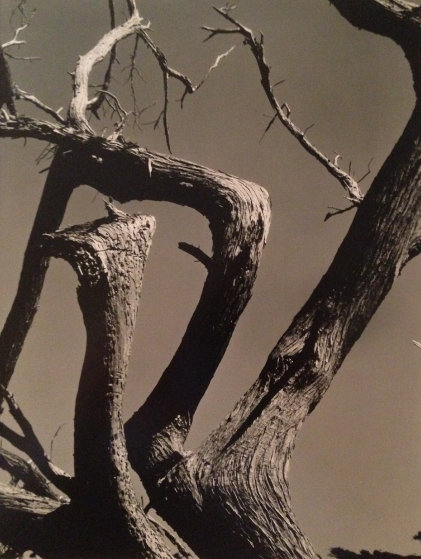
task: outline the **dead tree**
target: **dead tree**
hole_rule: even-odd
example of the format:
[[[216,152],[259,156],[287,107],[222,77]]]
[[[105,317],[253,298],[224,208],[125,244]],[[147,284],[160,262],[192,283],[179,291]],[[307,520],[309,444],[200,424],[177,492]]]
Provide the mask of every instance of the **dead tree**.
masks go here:
[[[116,25],[113,2],[109,2],[112,28],[87,54],[81,56],[73,75],[73,93],[66,118],[14,85],[13,100],[28,100],[46,111],[56,123],[3,112],[0,121],[0,137],[44,139],[57,147],[28,244],[17,294],[0,338],[0,378],[4,398],[22,430],[22,435],[0,422],[0,435],[31,458],[31,468],[2,452],[0,465],[23,482],[25,489],[2,485],[0,492],[0,541],[19,552],[31,548],[46,557],[187,557],[193,555],[178,538],[183,540],[203,559],[231,558],[235,559],[316,558],[315,551],[298,526],[291,508],[288,484],[288,465],[298,429],[322,398],[343,361],[407,263],[420,252],[421,73],[421,18],[419,10],[404,0],[335,0],[331,2],[352,25],[392,38],[402,48],[411,66],[417,103],[404,131],[363,198],[357,182],[339,166],[339,157],[331,162],[292,121],[290,106],[277,100],[264,50],[264,40],[236,19],[229,7],[217,10],[229,27],[205,28],[211,38],[224,33],[239,36],[257,63],[264,91],[275,114],[268,127],[279,121],[340,183],[357,215],[327,271],[270,354],[261,373],[224,422],[193,452],[185,452],[184,445],[196,410],[224,354],[238,320],[249,299],[269,229],[270,204],[267,192],[257,184],[128,143],[121,134],[127,115],[108,88],[117,43],[132,34],[142,40],[155,56],[164,77],[165,104],[161,115],[168,144],[168,79],[180,80],[189,95],[201,87],[170,67],[163,52],[154,44],[133,0],[128,0],[128,19]],[[211,257],[189,244],[181,247],[204,263],[208,273],[198,304],[177,351],[150,396],[122,429],[121,404],[143,270],[154,225],[150,217],[128,215],[108,205],[108,218],[56,232],[74,188],[85,183],[117,201],[146,200],[168,201],[195,209],[209,221],[213,244]],[[31,426],[6,389],[36,310],[50,256],[66,258],[78,274],[78,294],[87,332],[87,346],[75,409],[75,475],[71,479],[46,457]],[[150,497],[150,505],[179,536],[162,535],[162,529],[149,519],[136,500],[128,471],[128,460],[140,477]],[[119,117],[116,133],[105,139],[97,134],[87,117],[108,100]],[[90,72],[110,53],[104,84],[91,99],[88,90]],[[58,489],[45,492],[51,484]]]

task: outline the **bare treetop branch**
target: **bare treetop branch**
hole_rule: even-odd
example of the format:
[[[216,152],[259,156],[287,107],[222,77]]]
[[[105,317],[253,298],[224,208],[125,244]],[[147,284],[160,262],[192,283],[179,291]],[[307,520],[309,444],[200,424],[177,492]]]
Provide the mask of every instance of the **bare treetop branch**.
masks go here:
[[[102,37],[94,47],[87,53],[80,57],[75,69],[73,86],[74,92],[69,108],[69,121],[74,127],[94,133],[88,122],[86,116],[86,111],[89,107],[90,103],[88,93],[88,88],[89,76],[94,66],[103,60],[118,42],[129,36],[139,32],[149,27],[149,24],[144,24],[135,6],[133,12],[129,20],[119,26],[112,29]]]
[[[12,46],[16,46],[24,44],[26,44],[26,40],[19,40],[18,37],[21,31],[22,31],[28,27],[28,23],[16,29],[16,31],[14,37],[9,41],[1,45],[1,48],[5,49]]]
[[[265,134],[277,118],[289,132],[295,137],[308,153],[321,163],[334,178],[337,179],[346,192],[348,200],[352,203],[353,206],[357,206],[363,200],[363,195],[357,182],[351,175],[340,168],[339,163],[340,156],[335,157],[334,162],[329,158],[308,140],[306,133],[311,127],[311,126],[302,131],[291,119],[291,109],[287,103],[280,104],[274,93],[275,84],[273,86],[270,76],[270,68],[265,58],[263,33],[258,40],[252,30],[245,26],[233,17],[226,8],[218,8],[214,7],[215,11],[225,19],[236,26],[236,29],[223,29],[204,27],[202,28],[210,33],[209,39],[219,34],[223,34],[236,32],[244,38],[244,43],[249,46],[259,68],[261,79],[261,83],[267,98],[272,108],[275,112],[275,116],[271,120],[264,133]]]

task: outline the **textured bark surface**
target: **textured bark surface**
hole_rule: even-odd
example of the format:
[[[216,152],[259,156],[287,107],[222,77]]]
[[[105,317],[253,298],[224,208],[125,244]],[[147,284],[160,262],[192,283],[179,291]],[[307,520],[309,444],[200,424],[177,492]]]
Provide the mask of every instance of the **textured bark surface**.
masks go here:
[[[201,557],[260,558],[315,557],[314,551],[297,526],[291,510],[287,477],[288,465],[296,434],[306,417],[319,402],[345,357],[390,289],[408,258],[417,239],[421,212],[421,106],[417,104],[405,131],[376,178],[332,264],[310,298],[271,353],[259,379],[238,404],[230,416],[203,444],[200,449],[172,467],[152,492],[152,504],[178,531]],[[407,44],[418,44],[420,27],[412,23],[415,34],[412,41],[406,37]]]
[[[72,557],[120,557],[171,558],[170,553],[146,518],[135,496],[130,477],[122,422],[122,402],[132,340],[143,276],[143,270],[155,225],[153,218],[139,215],[129,216],[108,205],[109,217],[83,226],[77,226],[43,237],[43,248],[48,254],[68,260],[77,273],[79,281],[78,297],[87,333],[86,351],[76,400],[74,444],[75,477],[71,503],[46,519],[48,529],[56,524],[62,540],[62,551]],[[53,553],[57,553],[57,541],[51,541]]]
[[[203,257],[208,273],[201,297],[178,349],[147,401],[128,422],[126,430],[129,460],[143,480],[153,507],[203,559],[269,559],[316,558],[315,552],[297,524],[291,508],[288,486],[288,467],[298,429],[323,396],[344,359],[391,288],[406,262],[420,251],[421,179],[421,103],[420,55],[421,19],[418,11],[402,0],[331,0],[338,10],[354,25],[393,38],[403,49],[413,69],[414,85],[418,101],[406,129],[376,177],[332,263],[311,296],[272,351],[257,381],[238,403],[228,418],[207,438],[196,452],[185,453],[183,446],[196,409],[226,349],[238,319],[250,297],[270,221],[270,204],[265,190],[252,183],[181,160],[156,154],[128,142],[95,137],[84,123],[88,100],[75,94],[70,126],[58,126],[28,118],[0,119],[0,137],[34,137],[60,145],[64,159],[78,160],[78,167],[68,184],[87,184],[121,202],[150,199],[168,201],[196,209],[208,219],[213,241],[213,256]],[[87,349],[76,406],[75,439],[76,492],[71,505],[54,512],[43,525],[46,533],[61,526],[59,537],[69,545],[76,532],[67,527],[73,524],[81,528],[80,517],[87,530],[78,534],[92,549],[114,553],[122,544],[129,555],[168,557],[168,553],[138,506],[130,484],[120,409],[146,245],[133,244],[133,219],[111,209],[116,225],[104,220],[94,226],[77,227],[52,236],[55,254],[67,258],[78,272],[80,283],[79,298],[87,329]],[[33,309],[43,281],[37,283],[29,307]]]

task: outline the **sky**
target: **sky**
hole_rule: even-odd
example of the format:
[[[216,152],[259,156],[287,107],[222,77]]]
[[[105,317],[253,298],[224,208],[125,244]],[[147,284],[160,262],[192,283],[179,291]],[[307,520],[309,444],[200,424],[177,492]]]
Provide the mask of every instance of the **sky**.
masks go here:
[[[309,296],[332,259],[353,217],[350,213],[323,222],[329,206],[342,207],[346,204],[341,187],[282,129],[274,125],[259,144],[259,140],[272,114],[260,86],[254,60],[238,39],[228,35],[203,43],[202,25],[222,25],[209,0],[145,0],[138,4],[144,17],[152,22],[152,35],[172,65],[198,83],[218,54],[237,46],[194,96],[187,98],[182,112],[177,101],[183,92],[175,82],[170,85],[170,130],[174,155],[258,182],[270,192],[273,209],[271,231],[251,301],[241,318],[229,348],[196,415],[187,446],[194,448],[221,420],[258,375],[272,347]],[[345,362],[323,400],[301,428],[291,466],[291,494],[300,525],[323,557],[331,546],[421,554],[420,544],[411,537],[421,529],[421,351],[410,340],[421,340],[420,261],[411,261]],[[275,81],[286,80],[277,90],[279,100],[288,102],[294,122],[303,128],[314,123],[308,137],[332,159],[339,153],[346,169],[350,161],[357,177],[364,175],[371,159],[372,173],[361,185],[364,192],[402,131],[415,102],[409,69],[401,51],[391,41],[351,27],[326,0],[239,0],[236,15],[247,26],[264,33],[266,54]],[[127,418],[142,403],[173,355],[197,301],[206,274],[202,266],[177,248],[178,241],[191,242],[210,252],[211,246],[208,224],[198,213],[168,203],[125,204],[125,211],[142,211],[156,215],[157,228],[146,270],[125,403]],[[58,428],[53,450],[54,460],[71,471],[73,404],[84,352],[84,330],[75,295],[76,278],[67,263],[54,260],[49,271],[38,312],[10,386],[48,450]],[[34,94],[48,104],[65,112],[71,95],[70,75],[79,54],[84,54],[107,29],[108,19],[104,0],[31,0],[28,5],[37,9],[22,36],[28,43],[15,53],[42,57],[34,62],[11,60],[14,81],[23,89]],[[0,294],[0,321],[5,320],[14,294],[26,242],[43,186],[49,161],[35,162],[44,147],[39,141],[0,141],[0,267],[3,285]],[[153,57],[141,46],[137,63],[143,77],[135,82],[138,106],[145,107],[144,121],[153,121],[162,108],[162,79]],[[81,223],[104,215],[103,200],[89,187],[81,187],[73,194],[63,225]],[[146,124],[140,129],[127,129],[127,137],[148,148],[166,153],[163,130]],[[129,111],[132,101],[127,90],[127,60],[129,41],[119,49],[119,63],[112,88]],[[19,19],[10,19],[12,0],[0,0],[0,42],[11,39]],[[29,106],[19,103],[18,111],[40,115]]]

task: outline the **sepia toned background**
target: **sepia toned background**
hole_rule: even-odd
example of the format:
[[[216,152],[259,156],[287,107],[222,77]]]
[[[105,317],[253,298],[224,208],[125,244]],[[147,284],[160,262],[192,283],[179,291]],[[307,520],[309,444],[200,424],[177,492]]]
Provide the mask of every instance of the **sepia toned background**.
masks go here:
[[[252,299],[240,321],[226,355],[198,411],[188,443],[193,448],[219,422],[258,375],[271,349],[324,273],[352,219],[351,212],[323,222],[329,206],[343,207],[347,204],[339,185],[277,124],[258,142],[272,114],[261,89],[254,61],[239,39],[228,35],[205,43],[201,25],[222,25],[209,0],[144,0],[138,4],[146,20],[151,20],[154,40],[167,55],[169,63],[198,82],[218,55],[234,44],[238,45],[195,95],[187,98],[182,112],[178,103],[183,91],[176,83],[170,84],[170,130],[174,155],[255,181],[269,189],[273,206],[271,231]],[[326,396],[305,423],[297,443],[291,466],[291,493],[299,522],[321,555],[326,556],[330,547],[381,549],[404,554],[421,553],[421,544],[411,539],[421,528],[421,352],[410,340],[421,339],[420,259],[409,264],[338,374]],[[364,191],[398,138],[410,114],[414,101],[409,68],[400,50],[389,40],[354,29],[324,0],[239,0],[236,17],[256,31],[264,32],[267,56],[275,81],[286,79],[277,89],[280,101],[288,101],[294,122],[302,128],[314,123],[308,137],[333,159],[338,152],[346,169],[351,159],[357,178],[364,175],[371,159],[372,174],[361,184]],[[174,353],[199,296],[206,270],[176,246],[182,240],[212,250],[207,222],[192,210],[162,203],[132,203],[124,206],[125,211],[144,211],[157,217],[157,230],[147,265],[125,404],[127,417],[141,404]],[[75,295],[76,279],[68,264],[55,260],[49,271],[40,307],[10,387],[47,448],[60,425],[53,447],[54,460],[71,472],[73,404],[84,351],[84,330]],[[25,90],[65,113],[71,93],[71,73],[79,54],[85,53],[110,26],[105,0],[28,0],[27,7],[37,9],[23,35],[28,44],[15,53],[42,57],[34,62],[11,60],[14,80]],[[0,320],[4,321],[14,295],[24,249],[50,161],[35,162],[44,146],[35,141],[0,141]],[[163,105],[162,77],[151,54],[141,44],[137,64],[143,78],[135,81],[138,106],[155,104],[142,114],[145,121],[155,120]],[[63,225],[83,222],[104,215],[103,202],[91,188],[81,187],[74,193]],[[112,88],[128,111],[132,108],[126,69],[132,43],[128,41],[119,50]],[[127,137],[151,149],[166,152],[163,130],[146,124],[140,129],[127,129]],[[11,39],[20,17],[9,18],[16,1],[0,0],[0,43]],[[18,111],[36,114],[32,107],[19,103]],[[112,125],[105,119],[104,135],[112,132]],[[121,18],[124,1],[115,0]],[[100,83],[102,70],[95,75]]]

